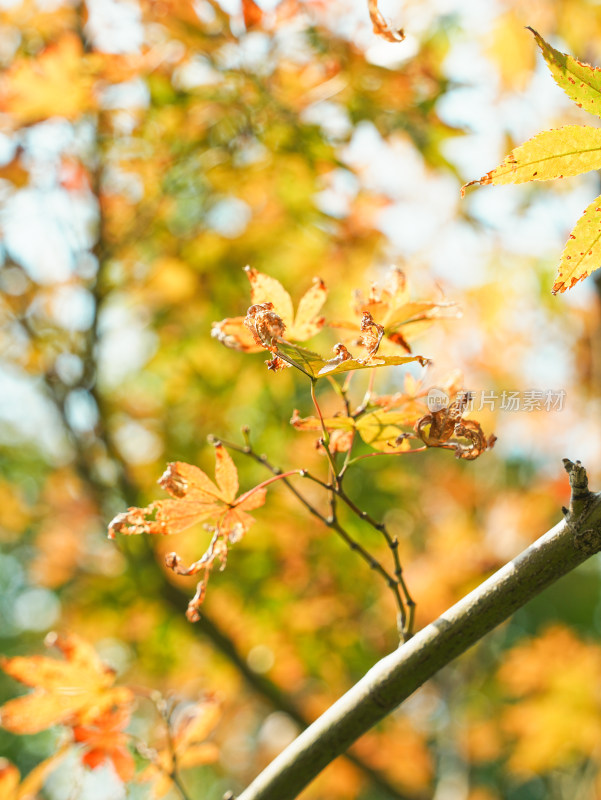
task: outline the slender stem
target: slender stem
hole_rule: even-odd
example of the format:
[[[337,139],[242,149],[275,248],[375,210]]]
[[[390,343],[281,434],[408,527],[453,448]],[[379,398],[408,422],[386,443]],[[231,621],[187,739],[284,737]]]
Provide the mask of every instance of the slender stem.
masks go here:
[[[377,521],[366,512],[361,510],[348,496],[341,486],[337,486],[336,495],[348,506],[353,513],[366,522],[373,528],[384,536],[387,544],[392,553],[395,569],[395,574],[398,586],[401,587],[409,612],[408,618],[405,617],[404,610],[401,616],[402,626],[402,634],[404,641],[412,636],[415,605],[414,601],[409,593],[408,588],[404,579],[398,551],[399,543],[398,538],[391,535],[388,531],[385,523]]]
[[[336,531],[352,550],[358,553],[367,564],[384,579],[393,594],[398,610],[398,626],[400,636],[405,642],[412,636],[414,619],[415,603],[410,595],[403,575],[398,552],[398,540],[390,535],[383,523],[379,523],[366,512],[361,511],[339,486],[325,482],[305,470],[297,470],[285,473],[270,463],[266,456],[257,454],[253,449],[250,441],[248,429],[244,429],[243,434],[247,443],[243,446],[221,439],[219,440],[225,447],[249,456],[272,472],[276,479],[282,479],[287,487],[307,509],[326,526]],[[336,498],[340,498],[354,514],[384,535],[393,555],[395,570],[393,576],[378,561],[343,528],[337,518]],[[289,481],[288,477],[295,473],[319,485],[329,493],[330,510],[331,514],[328,518],[312,505]]]
[[[373,393],[373,389],[375,378],[375,371],[373,368],[370,372],[369,380],[367,389],[362,402],[355,412],[356,415],[363,413],[367,407],[371,399]]]
[[[182,800],[191,800],[191,799],[184,787],[177,773],[174,770],[173,774],[170,774],[169,777],[175,787],[176,787],[182,798]]]
[[[232,505],[234,507],[240,503],[242,499],[245,499],[249,497],[257,491],[279,480],[285,480],[289,477],[296,475],[305,476],[305,471],[301,469],[296,469],[283,473],[281,472],[266,480],[257,485],[239,497]]]
[[[330,440],[330,436],[326,426],[322,412],[317,400],[315,389],[316,379],[311,379],[311,396],[322,427],[323,437],[322,443],[328,459],[333,479],[337,482],[337,471],[335,462],[332,454],[329,448]]]
[[[386,452],[384,451],[380,451],[359,455],[349,461],[349,466],[364,459],[382,456],[396,456],[417,453],[423,452],[429,448],[425,445],[411,450]]]

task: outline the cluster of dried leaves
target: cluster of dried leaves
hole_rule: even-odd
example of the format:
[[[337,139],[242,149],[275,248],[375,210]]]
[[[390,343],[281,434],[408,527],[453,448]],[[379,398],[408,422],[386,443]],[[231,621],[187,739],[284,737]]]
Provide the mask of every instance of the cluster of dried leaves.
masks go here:
[[[43,656],[2,658],[0,666],[7,675],[33,689],[31,693],[9,701],[0,708],[0,725],[15,734],[33,734],[56,725],[64,726],[66,733],[64,745],[51,757],[39,764],[22,782],[17,768],[6,760],[0,760],[0,797],[10,800],[25,800],[36,795],[49,773],[76,745],[82,764],[93,770],[109,761],[122,781],[151,782],[153,795],[158,798],[169,792],[176,769],[186,768],[212,762],[218,757],[214,743],[205,741],[217,723],[220,711],[217,702],[211,698],[187,706],[185,710],[173,723],[167,718],[166,733],[160,738],[157,748],[139,747],[127,730],[135,703],[135,692],[127,686],[115,686],[115,672],[104,664],[90,644],[76,635],[49,634],[44,641],[48,647],[56,647],[65,658],[59,659]],[[149,762],[137,775],[133,748]]]
[[[227,347],[246,353],[269,351],[268,369],[275,371],[294,366],[314,383],[321,378],[359,370],[417,362],[426,367],[428,359],[411,354],[410,340],[435,320],[459,314],[454,304],[441,301],[411,301],[405,274],[398,268],[391,269],[383,287],[372,286],[367,297],[356,291],[353,304],[354,321],[328,322],[321,312],[328,293],[324,282],[318,277],[302,297],[295,312],[291,296],[277,280],[249,267],[245,268],[251,287],[251,304],[245,317],[228,318],[213,324],[212,335]],[[218,561],[221,569],[225,568],[229,547],[242,538],[254,520],[247,512],[264,505],[267,481],[237,497],[239,487],[237,469],[222,443],[216,444],[216,484],[200,468],[181,462],[171,463],[158,482],[172,497],[154,502],[143,508],[133,507],[115,517],[109,525],[109,538],[121,534],[175,534],[201,522],[212,535],[204,555],[187,567],[176,552],[167,555],[165,565],[176,574],[188,576],[203,572],[187,611],[188,620],[197,622],[211,571]],[[410,375],[405,376],[405,391],[378,397],[371,388],[354,410],[346,399],[343,410],[333,417],[314,416],[302,418],[295,409],[291,421],[295,429],[322,433],[316,445],[331,456],[342,451],[349,457],[357,436],[378,453],[403,453],[435,447],[454,450],[456,457],[472,461],[494,445],[496,436],[485,436],[478,422],[464,418],[469,398],[460,391],[458,376],[452,375],[444,390],[458,399],[445,408],[429,413],[425,399],[429,389]],[[318,335],[326,326],[342,332],[345,339],[334,346],[334,358],[328,359],[297,344]],[[359,356],[352,355],[347,346],[362,350]],[[400,348],[406,355],[387,354]],[[419,441],[417,449],[411,447],[411,439]],[[349,373],[343,395],[347,397]]]

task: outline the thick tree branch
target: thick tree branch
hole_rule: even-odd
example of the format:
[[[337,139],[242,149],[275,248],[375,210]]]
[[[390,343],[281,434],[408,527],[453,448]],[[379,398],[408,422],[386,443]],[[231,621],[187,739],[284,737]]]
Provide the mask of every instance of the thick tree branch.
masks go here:
[[[586,472],[580,463],[563,460],[572,488],[571,510],[564,509],[565,519],[397,650],[377,663],[364,677],[288,747],[243,791],[237,800],[293,800],[321,771],[363,734],[385,717],[427,680],[539,593],[601,549],[601,494],[592,494],[587,487]]]

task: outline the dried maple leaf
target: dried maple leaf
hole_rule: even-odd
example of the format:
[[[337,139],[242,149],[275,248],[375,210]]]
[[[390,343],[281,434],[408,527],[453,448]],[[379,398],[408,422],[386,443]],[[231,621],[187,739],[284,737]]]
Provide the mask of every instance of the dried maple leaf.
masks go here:
[[[237,470],[230,456],[221,444],[215,446],[216,462],[216,484],[198,467],[182,462],[172,462],[158,482],[174,499],[156,501],[144,508],[133,507],[115,517],[109,525],[109,538],[114,538],[117,533],[126,535],[141,534],[176,534],[199,522],[210,519],[217,521],[217,527],[224,535],[235,536],[238,531],[245,532],[255,520],[246,511],[256,509],[265,503],[266,489],[253,489],[237,498],[238,484]]]
[[[56,724],[86,724],[113,707],[127,706],[133,699],[133,693],[126,687],[114,687],[114,672],[102,662],[92,646],[75,635],[63,635],[50,634],[46,639],[47,646],[56,646],[65,655],[65,661],[41,656],[5,658],[0,661],[0,665],[5,672],[18,681],[34,688],[34,693],[8,701],[0,710],[0,724],[6,729],[19,734],[36,733]]]
[[[384,326],[375,322],[369,311],[364,311],[362,317],[360,328],[362,335],[360,342],[363,347],[368,351],[363,363],[368,363],[372,361],[377,353],[385,331]]]
[[[170,464],[158,483],[174,498],[154,502],[144,508],[131,508],[115,517],[109,525],[109,537],[113,539],[118,532],[127,535],[147,533],[164,535],[178,533],[197,523],[212,519],[216,524],[209,529],[213,531],[213,537],[204,555],[189,567],[184,567],[178,553],[170,553],[166,558],[165,565],[180,575],[193,575],[203,570],[204,575],[197,587],[196,594],[189,604],[187,614],[188,619],[193,622],[199,619],[198,609],[203,601],[210,572],[216,560],[220,558],[222,570],[225,566],[229,545],[239,541],[255,520],[248,512],[263,505],[266,497],[265,487],[254,488],[236,498],[239,486],[237,471],[233,461],[223,446],[219,442],[215,447],[216,456],[215,483],[199,468],[182,462],[175,462]]]
[[[139,775],[136,780],[142,782],[153,781],[152,791],[153,797],[160,798],[167,794],[173,785],[170,777],[176,769],[185,769],[215,762],[220,754],[215,743],[205,741],[220,719],[221,710],[218,702],[212,698],[207,698],[187,707],[176,717],[169,741],[154,751],[152,761]]]
[[[462,393],[457,399],[447,407],[441,409],[425,415],[416,423],[415,430],[418,435],[428,447],[441,447],[454,450],[457,458],[473,460],[482,454],[485,450],[493,447],[497,437],[493,435],[487,438],[484,434],[479,423],[473,420],[464,420],[462,416],[466,413],[470,397],[469,393]],[[467,439],[466,445],[456,439]]]
[[[437,319],[460,316],[454,303],[410,300],[410,291],[404,272],[398,268],[392,267],[387,274],[385,283],[380,287],[373,283],[367,298],[360,290],[354,293],[353,310],[360,322],[329,322],[330,327],[344,329],[347,333],[347,341],[365,347],[369,352],[373,339],[365,336],[366,314],[370,314],[372,325],[384,328],[383,335],[390,342],[401,347],[407,352],[412,352],[408,341],[420,333]]]
[[[108,709],[86,725],[73,726],[74,741],[84,745],[84,751],[82,757],[82,763],[92,769],[104,764],[107,760],[112,762],[116,772],[123,782],[130,781],[135,772],[135,762],[127,747],[128,737],[123,731],[129,722],[130,716],[130,707],[121,707]]]
[[[321,279],[315,277],[313,284],[301,298],[295,315],[290,295],[277,280],[250,267],[244,268],[251,285],[251,306],[261,306],[271,303],[271,309],[281,320],[287,333],[287,338],[292,341],[305,341],[316,335],[326,322],[319,314],[327,296],[327,288]],[[211,334],[226,346],[246,352],[259,352],[263,346],[249,332],[245,326],[244,317],[234,317],[213,323]]]

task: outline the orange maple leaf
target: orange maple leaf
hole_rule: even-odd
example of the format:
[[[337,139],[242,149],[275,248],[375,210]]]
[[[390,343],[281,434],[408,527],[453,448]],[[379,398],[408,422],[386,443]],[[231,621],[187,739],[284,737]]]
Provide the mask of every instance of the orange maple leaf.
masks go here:
[[[122,706],[108,709],[86,725],[73,726],[74,741],[84,745],[84,751],[81,762],[93,770],[110,759],[122,781],[127,782],[132,778],[135,772],[135,762],[127,747],[128,736],[123,731],[129,722],[130,716],[130,708]]]
[[[198,467],[182,462],[172,462],[158,482],[174,499],[156,501],[144,508],[133,507],[115,517],[109,525],[109,538],[114,538],[117,533],[128,535],[145,533],[152,534],[176,534],[199,522],[210,519],[216,521],[218,530],[233,540],[239,538],[255,520],[246,511],[256,509],[264,504],[267,491],[263,488],[253,489],[236,498],[239,486],[237,470],[230,456],[221,444],[215,446],[216,458],[215,483]]]
[[[319,313],[327,296],[327,288],[321,279],[315,278],[312,285],[301,298],[295,315],[291,297],[278,280],[247,266],[245,269],[251,285],[251,305],[256,306],[271,303],[274,311],[283,322],[287,339],[291,341],[305,341],[316,335],[325,324],[325,320]],[[262,348],[244,322],[245,317],[234,317],[213,323],[212,335],[226,346],[246,352],[260,352]]]
[[[379,323],[384,329],[384,335],[387,340],[402,347],[406,352],[412,352],[408,341],[420,334],[436,319],[460,316],[455,303],[428,301],[414,301],[410,299],[410,290],[403,270],[394,267],[389,270],[382,288],[373,284],[367,297],[360,291],[356,291],[354,297],[353,311],[361,321],[360,325],[352,322],[329,322],[330,327],[348,330],[348,338],[359,335],[355,342],[370,349],[371,339],[365,342],[364,321],[368,313],[371,323]]]
[[[56,645],[65,657],[65,661],[39,656],[4,658],[0,660],[0,665],[7,674],[24,684],[34,688],[34,692],[7,702],[0,710],[0,724],[6,729],[19,734],[36,733],[56,724],[86,724],[113,707],[124,706],[133,701],[132,691],[125,687],[113,687],[115,676],[113,671],[102,662],[92,646],[75,635],[64,635],[51,634],[45,638],[47,646]]]

